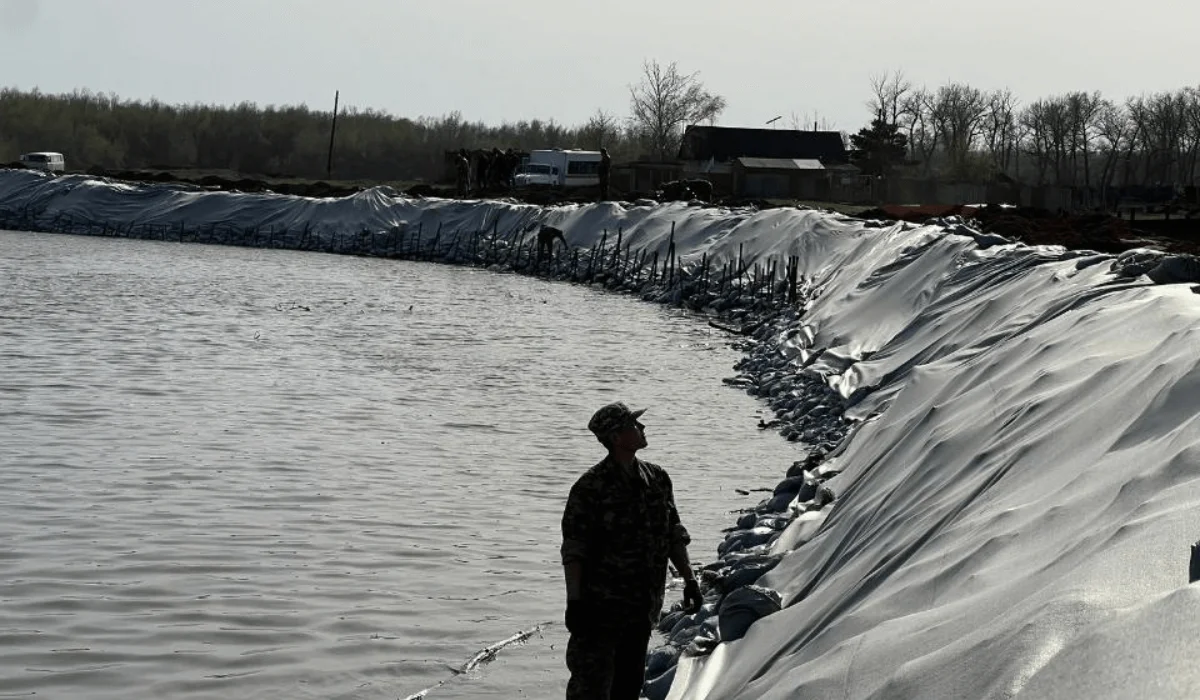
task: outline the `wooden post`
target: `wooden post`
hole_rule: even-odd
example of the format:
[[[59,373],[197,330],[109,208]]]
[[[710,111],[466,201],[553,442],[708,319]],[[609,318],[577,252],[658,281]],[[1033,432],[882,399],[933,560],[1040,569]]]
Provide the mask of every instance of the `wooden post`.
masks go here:
[[[742,284],[742,274],[745,270],[742,260],[742,250],[745,245],[738,243],[738,282],[739,292],[743,292],[745,288]]]
[[[334,137],[335,135],[340,91],[335,91],[335,101],[331,126],[327,163],[327,179],[332,179],[332,163],[334,148]]]
[[[766,283],[768,285],[767,292],[768,301],[773,301],[774,291],[775,267],[775,260],[769,258],[767,264],[767,269],[765,277]]]
[[[604,229],[597,259],[598,263],[602,266],[604,262],[605,251],[606,249],[607,229]],[[589,284],[594,278],[594,270],[593,273],[589,278]]]
[[[798,256],[792,256],[789,261],[789,280],[788,303],[794,306],[797,302],[797,289],[798,267]]]
[[[675,255],[675,234],[676,222],[672,221],[671,224],[671,230],[668,251],[668,256],[670,263],[670,277],[668,281],[668,286],[674,282],[674,271],[676,258]]]

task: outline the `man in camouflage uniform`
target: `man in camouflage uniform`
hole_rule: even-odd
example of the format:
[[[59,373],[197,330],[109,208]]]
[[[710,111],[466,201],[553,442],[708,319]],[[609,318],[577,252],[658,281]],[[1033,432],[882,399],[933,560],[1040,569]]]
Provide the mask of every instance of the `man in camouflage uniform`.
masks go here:
[[[470,163],[467,157],[467,150],[461,148],[455,159],[455,165],[457,177],[457,192],[459,197],[466,197],[470,192]]]
[[[620,402],[606,405],[593,415],[588,426],[608,451],[607,457],[580,477],[571,490],[562,520],[563,541],[561,551],[567,586],[566,626],[571,634],[565,658],[571,675],[567,691],[567,700],[638,700],[643,685],[646,652],[650,633],[661,612],[668,558],[685,579],[684,604],[689,613],[698,610],[703,601],[685,549],[691,539],[680,521],[674,502],[671,480],[662,468],[636,458],[636,452],[647,445],[640,417],[645,410],[632,411]]]
[[[609,187],[611,167],[611,158],[605,148],[601,148],[600,151],[601,158],[598,166],[599,192],[599,201],[603,202],[608,200],[609,196]]]

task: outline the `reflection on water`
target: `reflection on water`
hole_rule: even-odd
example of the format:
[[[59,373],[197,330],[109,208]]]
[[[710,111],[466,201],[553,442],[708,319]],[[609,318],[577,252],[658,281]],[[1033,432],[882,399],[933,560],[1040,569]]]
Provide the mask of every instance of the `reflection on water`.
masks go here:
[[[558,520],[570,483],[602,454],[584,425],[595,407],[616,399],[647,407],[648,458],[672,472],[682,517],[695,536],[693,559],[710,559],[734,509],[754,503],[733,489],[772,485],[798,453],[776,435],[755,430],[759,403],[719,382],[737,358],[717,332],[676,311],[582,288],[468,269],[319,254],[2,232],[0,238],[0,473],[0,697],[396,698],[443,681],[482,647],[562,615]],[[565,688],[564,631],[556,624],[496,660],[437,689],[429,698],[558,698]]]

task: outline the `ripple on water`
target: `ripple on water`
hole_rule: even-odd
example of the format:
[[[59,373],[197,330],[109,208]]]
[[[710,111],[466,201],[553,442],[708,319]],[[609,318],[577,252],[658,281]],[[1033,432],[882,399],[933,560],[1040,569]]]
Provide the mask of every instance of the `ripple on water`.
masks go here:
[[[0,510],[5,516],[0,565],[0,697],[177,698],[396,698],[438,684],[485,646],[561,616],[562,587],[557,548],[560,511],[573,478],[599,459],[598,445],[584,426],[597,404],[620,398],[650,408],[651,458],[670,469],[697,561],[713,556],[729,510],[753,503],[730,498],[734,488],[773,484],[795,454],[792,444],[755,430],[757,403],[720,383],[737,357],[705,325],[660,307],[539,280],[386,260],[65,236],[0,233],[0,352],[6,367],[0,391]],[[564,689],[563,630],[552,625],[486,666],[440,687],[429,700],[489,697],[558,698]]]

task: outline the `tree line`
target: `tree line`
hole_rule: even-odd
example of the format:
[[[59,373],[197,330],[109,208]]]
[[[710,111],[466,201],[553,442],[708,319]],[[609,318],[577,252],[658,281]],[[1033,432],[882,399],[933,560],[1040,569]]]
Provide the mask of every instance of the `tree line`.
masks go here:
[[[1005,177],[1028,183],[1074,186],[1103,192],[1112,187],[1195,186],[1200,168],[1200,86],[1142,95],[1118,101],[1094,92],[1079,91],[1045,97],[1022,105],[1010,90],[984,90],[956,81],[934,88],[916,85],[897,70],[872,78],[867,106],[873,118],[869,126],[849,139],[866,171],[875,174],[901,172],[920,177],[979,182]],[[189,168],[315,179],[325,178],[333,113],[301,106],[215,105],[171,105],[79,90],[64,95],[8,89],[0,89],[0,163],[14,161],[22,151],[49,150],[64,152],[73,171],[99,166],[109,169]],[[340,179],[435,181],[447,175],[446,152],[461,149],[607,148],[614,160],[673,160],[686,125],[715,121],[726,107],[725,99],[708,91],[697,75],[681,72],[677,65],[646,61],[639,82],[630,86],[629,114],[623,117],[599,108],[584,124],[573,126],[538,119],[493,125],[469,121],[456,111],[437,117],[407,118],[372,109],[349,108],[339,112],[334,143],[333,177]]]
[[[8,88],[0,90],[0,164],[16,161],[21,153],[42,150],[64,152],[70,170],[181,168],[233,171],[282,177],[326,178],[333,112],[310,109],[306,106],[210,105],[168,105],[156,100],[142,101],[81,90],[62,95]],[[436,117],[407,118],[372,109],[349,108],[338,112],[333,142],[332,175],[338,179],[410,180],[434,181],[446,175],[446,152],[461,149],[607,148],[615,161],[632,160],[648,155],[660,159],[673,159],[685,124],[715,118],[724,107],[724,100],[705,91],[695,74],[682,74],[674,64],[645,63],[643,80],[630,88],[632,115],[624,119],[600,109],[581,126],[564,126],[551,119],[522,120],[497,126],[466,120],[459,111]]]
[[[1002,175],[1031,184],[1048,184],[1086,188],[1102,193],[1114,187],[1172,187],[1197,185],[1200,163],[1200,87],[1190,87],[1114,100],[1095,92],[1077,91],[1044,97],[1022,105],[1009,89],[984,90],[956,81],[934,88],[916,86],[898,71],[872,78],[868,106],[876,120],[856,136],[860,160],[871,160],[876,171],[903,168],[919,176],[966,181],[985,181]],[[898,141],[908,149],[904,162],[896,162],[894,147]]]
[[[186,168],[221,170],[286,177],[325,178],[333,113],[303,106],[213,105],[169,105],[153,100],[146,102],[81,90],[59,95],[0,89],[0,162],[14,162],[22,151],[55,150],[67,155],[69,169],[82,170],[95,166],[111,169]],[[568,128],[551,121],[532,120],[494,126],[467,121],[457,111],[440,117],[406,118],[371,109],[348,108],[338,113],[334,143],[333,176],[342,179],[414,180],[439,178],[444,172],[444,152],[451,149],[505,147],[523,149],[586,144],[591,140],[585,128]]]

